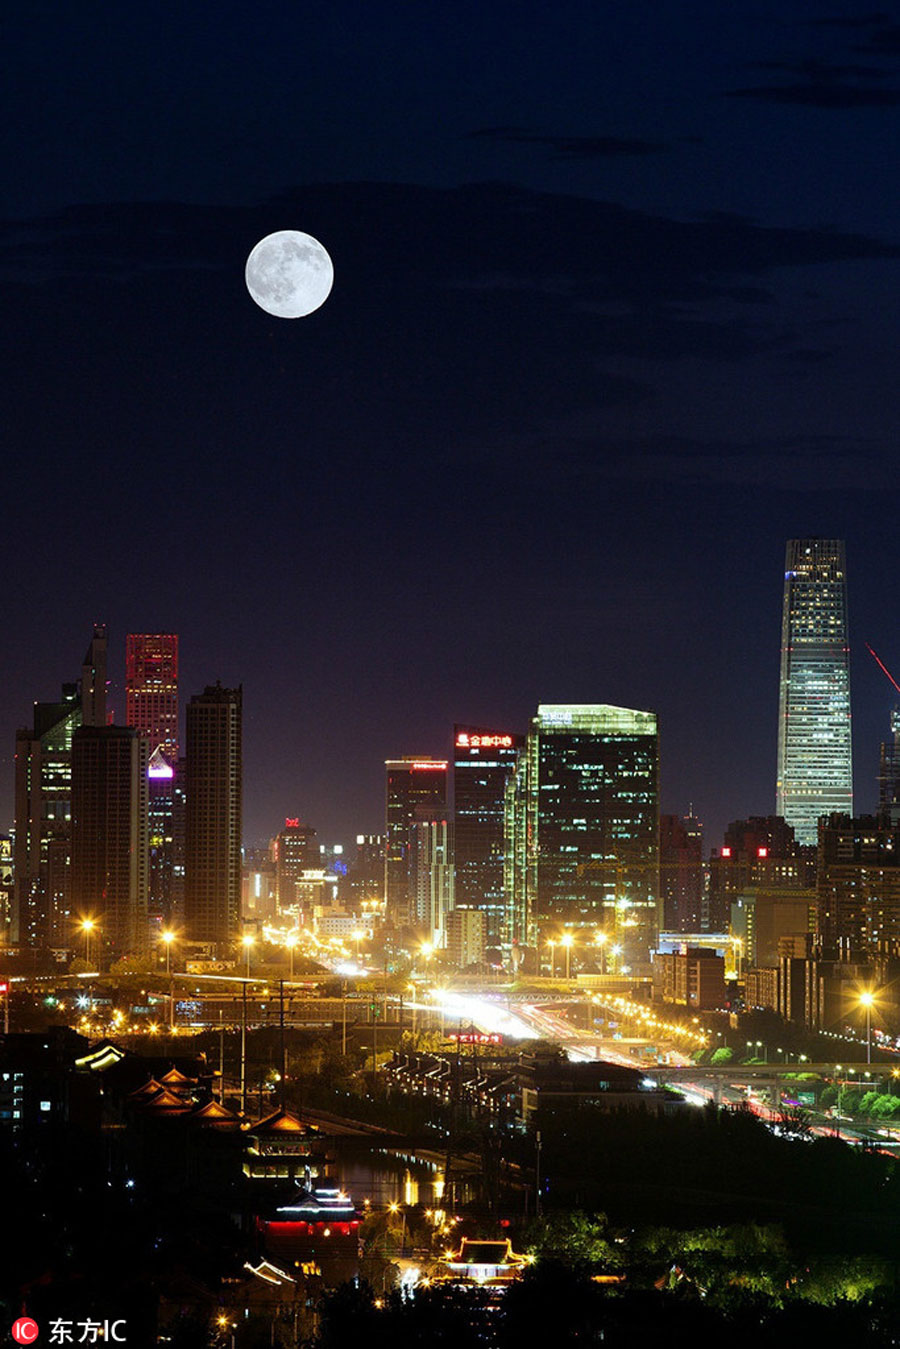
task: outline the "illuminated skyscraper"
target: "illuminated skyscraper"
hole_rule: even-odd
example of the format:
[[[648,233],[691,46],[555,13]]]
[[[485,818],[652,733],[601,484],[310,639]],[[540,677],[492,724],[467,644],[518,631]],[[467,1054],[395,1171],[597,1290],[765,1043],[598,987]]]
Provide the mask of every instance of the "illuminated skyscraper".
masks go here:
[[[35,702],[32,727],[16,731],[15,796],[14,894],[12,939],[33,946],[71,946],[74,934],[70,916],[69,881],[72,763],[72,736],[80,725],[104,726],[106,719],[106,668],[107,634],[105,625],[95,625],[92,640],[83,660],[81,682],[63,685],[59,703]]]
[[[509,929],[515,941],[558,941],[565,928],[583,954],[601,932],[619,968],[646,969],[659,929],[659,832],[657,720],[654,713],[601,705],[542,705],[531,724],[526,748],[507,794],[508,883],[511,909]]]
[[[852,816],[852,777],[848,623],[845,548],[843,541],[830,539],[799,539],[788,541],[786,552],[781,659],[776,813],[793,826],[799,844],[816,843],[819,817],[835,813]]]
[[[161,747],[170,763],[174,764],[178,756],[178,635],[154,633],[150,634],[129,634],[126,639],[126,723],[142,732],[150,741],[150,753]]]
[[[438,813],[446,813],[448,765],[446,760],[409,756],[399,759],[386,761],[386,806],[385,885],[386,917],[400,927],[414,925],[416,920],[416,901],[413,888],[411,828],[418,806],[424,806]]]
[[[301,878],[304,872],[321,866],[317,833],[312,826],[302,823],[298,817],[286,817],[283,829],[272,842],[271,849],[276,865],[276,897],[279,911],[293,911],[298,903],[296,884]]]
[[[148,742],[131,727],[83,725],[74,732],[72,740],[71,904],[73,919],[91,918],[96,924],[99,947],[94,950],[104,964],[128,955],[145,956],[148,942]]]
[[[506,908],[504,892],[504,803],[507,786],[525,742],[524,736],[494,729],[456,725],[454,736],[455,905],[480,909],[484,914],[483,936],[486,947],[498,947],[503,943]]]
[[[220,958],[233,958],[239,930],[242,870],[242,689],[225,689],[218,683],[191,699],[186,710],[186,800],[184,906],[185,935],[189,940],[207,943],[216,948]]]

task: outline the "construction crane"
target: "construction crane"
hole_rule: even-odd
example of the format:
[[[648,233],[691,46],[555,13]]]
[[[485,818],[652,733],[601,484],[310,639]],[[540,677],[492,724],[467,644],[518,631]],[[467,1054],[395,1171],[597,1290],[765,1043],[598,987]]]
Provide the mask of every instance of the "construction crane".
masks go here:
[[[897,692],[900,694],[900,685],[890,672],[884,663],[869,643],[865,643],[867,649],[882,671],[886,676]]]

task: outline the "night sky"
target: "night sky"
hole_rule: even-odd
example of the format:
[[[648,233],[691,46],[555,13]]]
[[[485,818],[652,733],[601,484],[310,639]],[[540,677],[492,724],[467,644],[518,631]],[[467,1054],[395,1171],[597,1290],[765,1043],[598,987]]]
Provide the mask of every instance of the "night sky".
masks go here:
[[[847,539],[857,810],[874,808],[878,750],[895,694],[864,649],[868,640],[900,678],[897,353],[900,304],[900,6],[664,0],[413,3],[80,4],[33,0],[7,16],[2,168],[4,648],[0,778],[0,831],[12,823],[14,729],[78,673],[94,620],[110,624],[112,703],[122,719],[125,633],[178,631],[185,697],[217,679],[245,686],[245,841],[265,840],[286,815],[303,815],[327,842],[382,828],[384,757],[448,752],[453,720],[524,731],[539,702],[610,702],[660,713],[663,810],[697,810],[714,845],[728,819],[773,811],[784,541],[791,535]],[[242,279],[247,252],[262,235],[287,227],[313,233],[335,260],[335,289],[308,319],[274,320],[251,302]]]

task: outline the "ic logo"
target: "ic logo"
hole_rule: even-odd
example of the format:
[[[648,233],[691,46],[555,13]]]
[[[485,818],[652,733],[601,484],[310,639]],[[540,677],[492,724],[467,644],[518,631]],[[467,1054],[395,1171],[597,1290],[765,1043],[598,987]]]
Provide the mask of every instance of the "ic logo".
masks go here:
[[[11,1333],[17,1343],[23,1345],[32,1345],[37,1339],[39,1335],[39,1326],[34,1320],[28,1317],[20,1317],[13,1324]]]

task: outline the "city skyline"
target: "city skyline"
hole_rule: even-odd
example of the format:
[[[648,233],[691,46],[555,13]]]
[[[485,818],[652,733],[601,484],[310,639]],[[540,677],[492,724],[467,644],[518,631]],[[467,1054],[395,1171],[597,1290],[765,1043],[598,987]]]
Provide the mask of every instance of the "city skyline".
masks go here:
[[[12,744],[34,698],[53,699],[65,659],[95,618],[112,632],[180,632],[183,687],[245,686],[247,838],[264,839],[282,816],[314,813],[323,838],[380,829],[380,763],[411,751],[446,756],[453,722],[524,728],[538,702],[598,702],[653,709],[660,719],[662,809],[694,808],[713,840],[731,815],[772,811],[781,555],[786,537],[845,538],[851,560],[855,769],[859,808],[875,805],[878,750],[895,695],[865,652],[866,640],[898,668],[900,641],[883,588],[900,558],[893,524],[899,413],[892,393],[900,294],[900,192],[889,154],[900,116],[894,16],[850,15],[837,1],[657,7],[649,18],[632,8],[574,1],[554,10],[530,4],[362,15],[339,3],[248,27],[231,0],[190,27],[121,10],[100,31],[64,5],[47,32],[13,15],[6,215],[0,222],[0,275],[8,318],[0,339],[10,389],[6,470],[14,509],[4,541],[16,565],[5,606],[12,631],[0,715],[0,820],[11,819]],[[285,226],[312,232],[334,259],[335,286],[321,310],[296,322],[268,318],[247,295],[243,264],[257,240]],[[283,53],[302,52],[302,79]]]
[[[738,788],[732,795],[717,801],[717,808],[705,818],[697,812],[696,805],[705,798],[702,784],[698,782],[697,789],[684,801],[672,799],[671,792],[667,797],[664,778],[660,809],[662,814],[686,815],[690,811],[698,817],[703,825],[706,852],[720,843],[727,825],[738,816],[765,813],[767,804],[757,792],[756,810],[746,796],[742,798]],[[879,798],[880,749],[888,728],[887,721],[884,727],[876,730],[877,743],[864,749],[858,743],[858,737],[854,737],[854,763],[865,755],[867,759],[865,766],[867,780],[863,784],[863,789],[859,794],[861,803],[856,810],[857,814],[877,811]],[[327,826],[328,809],[326,799],[308,796],[301,811],[318,833],[322,841],[349,842],[360,830],[359,818],[344,814],[342,824],[329,830]],[[278,831],[279,816],[269,821],[251,800],[248,814],[254,822],[245,833],[244,844],[250,848],[262,846]],[[109,717],[115,717],[117,704],[125,711],[128,688],[128,660],[127,653],[121,668],[126,672],[119,681],[112,677],[107,679],[107,700],[110,706]],[[446,758],[438,761],[450,763],[459,750],[458,736],[461,726],[468,724],[457,721],[443,727],[443,743],[437,746],[438,754],[427,753],[423,759],[438,758],[441,749],[446,749]],[[384,828],[383,782],[377,788],[380,799],[369,804],[368,809],[375,822],[374,833]],[[869,651],[869,662],[883,694],[885,707],[893,718],[896,714],[892,709],[894,704],[889,697],[884,696],[884,691],[890,692],[888,681],[876,667]],[[177,670],[179,634],[143,634],[143,638],[174,643],[175,663]],[[292,795],[275,805],[275,810],[297,809],[296,797]],[[165,695],[166,715],[170,721],[172,716],[173,696],[179,700],[170,687]],[[109,670],[104,672],[111,675],[118,666],[114,642],[109,660]],[[175,724],[183,715],[189,698],[181,694]],[[517,743],[523,739],[524,732],[518,725],[510,732]],[[136,640],[134,633],[127,633],[123,650],[128,651],[128,644]],[[782,606],[782,630],[787,620],[786,598]],[[533,714],[535,703],[523,723],[526,730]],[[95,625],[95,631],[107,632],[107,625]],[[664,759],[668,757],[665,753],[665,727],[662,732]],[[401,754],[397,758],[416,759],[415,755]],[[11,803],[8,828],[14,823]],[[778,736],[772,735],[777,758]],[[787,546],[788,553],[795,541],[789,540]],[[84,666],[84,675],[89,677],[89,673]],[[0,801],[4,797],[0,786]],[[841,540],[840,545],[843,558],[843,545]],[[321,827],[324,819],[326,827]],[[645,711],[654,710],[648,707]]]

